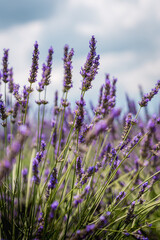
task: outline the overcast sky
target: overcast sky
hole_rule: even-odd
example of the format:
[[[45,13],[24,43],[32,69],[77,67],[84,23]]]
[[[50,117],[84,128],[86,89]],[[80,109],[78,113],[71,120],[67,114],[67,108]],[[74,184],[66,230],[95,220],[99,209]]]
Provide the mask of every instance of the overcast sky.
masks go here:
[[[3,48],[10,48],[9,64],[14,67],[14,73],[15,81],[23,84],[27,83],[31,61],[34,42],[37,40],[39,44],[40,56],[40,64],[45,62],[49,46],[53,46],[55,52],[53,60],[52,88],[50,88],[49,97],[57,89],[62,88],[63,74],[63,65],[62,61],[63,53],[63,48],[66,43],[75,50],[75,55],[73,59],[73,82],[74,88],[70,93],[69,98],[74,100],[80,95],[81,77],[79,73],[81,67],[84,63],[89,49],[88,44],[92,34],[97,40],[97,53],[101,56],[99,73],[93,83],[93,89],[86,94],[87,99],[97,100],[98,94],[98,90],[104,81],[106,72],[110,74],[111,78],[114,77],[118,78],[118,82],[117,86],[118,92],[118,102],[121,107],[124,104],[125,92],[129,93],[131,97],[139,99],[138,85],[142,85],[145,92],[149,91],[155,84],[160,77],[160,0],[115,0],[74,0],[15,0],[0,0],[0,57],[2,58],[3,52]],[[39,74],[41,75],[41,65]]]

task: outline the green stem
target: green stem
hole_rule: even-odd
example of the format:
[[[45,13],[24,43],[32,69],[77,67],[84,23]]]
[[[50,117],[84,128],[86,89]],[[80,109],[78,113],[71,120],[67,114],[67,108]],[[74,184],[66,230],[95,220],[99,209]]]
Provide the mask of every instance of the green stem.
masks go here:
[[[40,105],[38,105],[38,127],[37,140],[37,151],[38,153],[39,145],[39,131],[40,117]],[[39,93],[39,102],[40,100],[40,91]]]
[[[27,112],[29,101],[29,97],[30,93],[29,91],[27,98],[27,102],[25,110],[25,116],[24,114],[23,124],[25,124],[26,120]],[[30,83],[30,90],[32,86],[32,83]]]
[[[41,142],[43,130],[44,125],[43,127],[44,123],[44,119],[45,111],[45,105],[44,103],[43,110],[42,118],[41,129],[40,138],[39,145],[39,149],[40,151]],[[46,101],[46,96],[47,86],[45,86],[44,97],[44,101]]]
[[[67,107],[64,107],[63,113],[62,117],[61,126],[60,132],[58,145],[57,158],[58,158],[60,147],[60,145],[62,137],[63,126],[65,113],[65,108]],[[67,99],[67,93],[66,91],[65,102]]]

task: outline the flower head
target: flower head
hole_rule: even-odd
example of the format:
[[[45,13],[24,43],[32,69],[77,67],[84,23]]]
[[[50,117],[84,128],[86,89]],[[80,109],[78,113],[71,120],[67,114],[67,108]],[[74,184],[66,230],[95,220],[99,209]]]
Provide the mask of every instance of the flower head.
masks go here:
[[[28,80],[30,83],[33,83],[37,81],[38,64],[39,56],[38,43],[36,42],[35,41],[33,55],[32,60],[32,64],[30,72],[30,76]]]

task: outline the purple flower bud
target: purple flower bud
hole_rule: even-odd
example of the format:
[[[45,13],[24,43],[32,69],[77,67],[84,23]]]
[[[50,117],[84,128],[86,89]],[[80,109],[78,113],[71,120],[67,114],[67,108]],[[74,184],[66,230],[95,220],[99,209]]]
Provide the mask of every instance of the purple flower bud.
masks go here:
[[[56,168],[54,168],[52,173],[50,177],[50,180],[48,184],[48,189],[54,189],[57,183],[58,183],[57,176],[57,172]]]
[[[25,125],[20,125],[19,128],[19,132],[24,136],[28,136],[29,132],[27,126]]]
[[[22,176],[25,177],[26,177],[28,173],[28,169],[26,168],[25,167],[22,171]]]
[[[59,204],[57,201],[54,201],[51,205],[51,209],[50,216],[51,220],[53,218],[56,210]]]
[[[41,143],[41,148],[43,152],[45,150],[46,144],[44,140],[42,140]]]
[[[95,227],[95,224],[90,224],[92,225],[87,225],[86,227],[86,231],[89,232],[93,231]]]

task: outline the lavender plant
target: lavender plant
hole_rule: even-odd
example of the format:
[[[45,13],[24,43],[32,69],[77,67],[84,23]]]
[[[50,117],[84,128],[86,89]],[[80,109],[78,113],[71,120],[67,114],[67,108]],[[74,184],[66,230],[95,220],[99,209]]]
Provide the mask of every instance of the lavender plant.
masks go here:
[[[60,101],[58,91],[55,92],[54,102],[50,119],[46,117],[47,103],[47,86],[52,82],[52,69],[53,47],[49,48],[47,60],[42,66],[42,79],[37,78],[39,66],[39,47],[37,41],[34,45],[30,75],[28,79],[29,85],[24,85],[21,92],[20,86],[14,82],[13,69],[9,67],[9,50],[4,49],[4,53],[0,75],[4,89],[1,85],[0,103],[0,118],[1,122],[0,135],[1,140],[0,147],[0,239],[12,240],[16,239],[29,240],[51,239],[55,240],[106,239],[110,240],[131,239],[156,240],[160,239],[159,227],[160,213],[160,166],[160,115],[151,116],[148,111],[143,119],[140,114],[141,108],[145,108],[159,90],[160,86],[160,80],[150,93],[144,95],[141,90],[140,108],[136,114],[136,103],[127,96],[128,110],[122,117],[122,110],[116,107],[116,78],[111,79],[107,73],[104,85],[100,87],[100,94],[97,105],[92,107],[93,116],[89,115],[85,99],[86,92],[91,88],[99,67],[99,56],[96,52],[96,41],[93,35],[88,45],[90,49],[85,63],[80,72],[82,79],[81,91],[75,109],[71,108],[68,99],[69,90],[73,87],[72,74],[74,50],[65,45],[63,61],[64,65],[64,78],[62,99]],[[39,94],[39,98],[36,102],[37,106],[37,121],[32,121],[30,96],[35,93],[34,84]],[[44,100],[41,94],[44,90]]]

